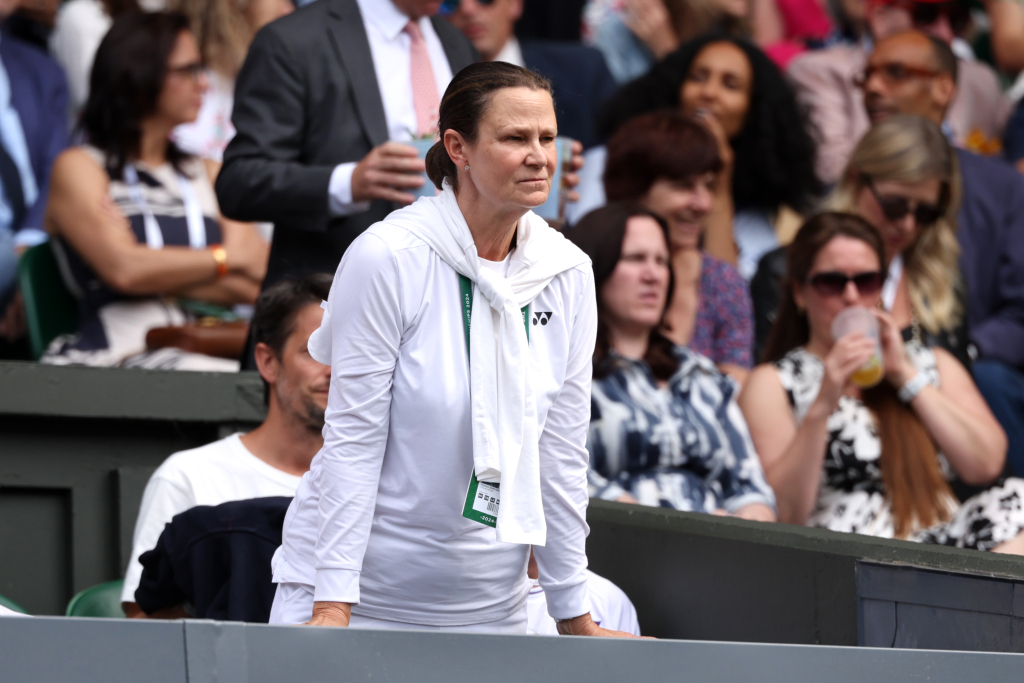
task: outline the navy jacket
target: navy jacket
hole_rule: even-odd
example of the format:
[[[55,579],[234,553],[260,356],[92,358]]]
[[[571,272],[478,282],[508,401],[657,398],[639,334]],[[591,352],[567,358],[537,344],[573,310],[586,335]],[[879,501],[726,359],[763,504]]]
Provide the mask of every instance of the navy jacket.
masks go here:
[[[603,55],[596,49],[577,44],[546,41],[523,41],[520,46],[526,67],[546,77],[552,82],[560,135],[567,136],[580,141],[585,149],[604,142],[598,139],[594,122],[599,106],[616,91],[617,85],[606,64]]]
[[[140,555],[143,573],[134,598],[146,614],[188,602],[193,606],[195,618],[267,623],[276,588],[272,581],[271,558],[281,543],[284,518],[292,499],[288,497],[267,497],[228,502],[217,506],[197,506],[175,516],[165,527],[155,548]]]
[[[971,339],[978,348],[980,357],[999,360],[1017,368],[1024,368],[1024,177],[1013,167],[1001,160],[983,157],[958,149],[957,153],[963,185],[963,198],[958,220],[958,235],[961,248],[960,266],[967,290],[967,314]]]
[[[32,207],[27,207],[25,219],[21,226],[15,226],[15,230],[25,227],[42,229],[48,193],[51,167],[55,159],[69,144],[68,118],[68,91],[64,74],[58,64],[41,51],[27,43],[5,33],[0,38],[0,57],[10,79],[12,104],[18,113],[23,127],[33,169],[40,195]]]

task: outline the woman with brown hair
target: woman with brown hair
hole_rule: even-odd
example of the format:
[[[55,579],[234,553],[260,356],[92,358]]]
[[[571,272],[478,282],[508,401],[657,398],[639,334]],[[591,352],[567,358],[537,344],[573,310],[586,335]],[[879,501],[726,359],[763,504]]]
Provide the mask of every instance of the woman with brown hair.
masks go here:
[[[879,536],[1014,553],[1024,553],[1023,480],[1011,479],[959,505],[947,483],[953,475],[968,484],[986,484],[998,478],[1005,460],[1006,438],[963,366],[943,349],[930,349],[913,340],[905,344],[891,315],[877,309],[883,282],[884,242],[876,229],[858,216],[828,212],[810,219],[797,234],[788,251],[788,274],[779,314],[765,355],[769,361],[752,372],[739,399],[768,479],[778,499],[780,521]],[[837,314],[853,305],[873,310],[879,326],[879,343],[859,332],[833,339],[832,324]],[[861,389],[853,381],[854,375],[878,352],[885,377],[875,388]]]
[[[598,320],[590,426],[587,447],[590,454],[589,477],[591,497],[690,511],[723,514],[759,521],[775,521],[774,498],[755,453],[745,421],[735,402],[738,386],[702,355],[674,343],[658,330],[673,291],[668,225],[659,217],[634,203],[612,203],[585,216],[569,236],[592,260],[598,301]]]

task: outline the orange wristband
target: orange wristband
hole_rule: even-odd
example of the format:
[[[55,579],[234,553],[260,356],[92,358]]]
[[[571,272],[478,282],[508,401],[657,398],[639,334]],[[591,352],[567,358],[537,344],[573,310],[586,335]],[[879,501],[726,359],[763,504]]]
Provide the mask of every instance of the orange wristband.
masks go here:
[[[217,265],[217,274],[218,278],[224,277],[228,273],[227,256],[225,249],[220,244],[215,244],[210,247],[211,253]]]

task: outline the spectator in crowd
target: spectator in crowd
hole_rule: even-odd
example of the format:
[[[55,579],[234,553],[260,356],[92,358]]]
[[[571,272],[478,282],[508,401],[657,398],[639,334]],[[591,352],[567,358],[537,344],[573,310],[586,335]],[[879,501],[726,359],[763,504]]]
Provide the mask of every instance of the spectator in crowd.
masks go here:
[[[962,149],[955,150],[962,183],[962,200],[957,222],[960,248],[960,268],[967,294],[965,310],[971,342],[976,355],[972,370],[976,383],[1008,436],[1010,466],[1019,476],[1024,470],[1024,289],[1019,273],[1024,272],[1024,178],[1002,160],[985,158]],[[958,63],[945,43],[927,40],[922,33],[903,33],[880,43],[870,57],[869,68],[876,67],[864,85],[872,123],[897,113],[919,114],[939,125],[948,117],[948,108],[964,75],[958,75]],[[931,69],[939,71],[934,80],[946,82],[944,86],[888,82],[879,71],[897,49],[902,50],[902,64],[913,70]]]
[[[601,499],[733,516],[759,521],[775,521],[775,502],[751,442],[747,426],[736,403],[738,384],[717,370],[707,358],[673,342],[658,330],[672,295],[673,279],[669,253],[670,229],[662,219],[635,205],[614,203],[589,213],[571,233],[571,238],[592,259],[598,302],[598,331],[594,354],[591,420],[587,446],[590,456],[590,495]]]
[[[748,42],[719,36],[706,36],[689,42],[654,67],[649,73],[619,90],[601,116],[598,134],[610,135],[633,116],[665,107],[679,108],[686,115],[702,117],[718,138],[723,167],[719,175],[714,210],[721,218],[710,220],[704,244],[708,253],[735,265],[747,280],[754,274],[759,257],[780,244],[788,243],[800,222],[795,213],[808,210],[821,190],[814,171],[815,148],[803,116],[783,75],[763,52]]]
[[[606,195],[610,201],[639,202],[669,224],[671,263],[675,285],[666,313],[662,333],[672,341],[708,358],[722,370],[741,381],[752,366],[751,352],[753,336],[752,308],[747,285],[734,267],[701,250],[702,234],[714,213],[715,189],[722,167],[718,146],[714,137],[702,124],[673,110],[663,110],[634,118],[621,127],[609,142],[604,181]],[[582,234],[582,222],[569,235]]]
[[[63,69],[67,77],[70,94],[69,113],[72,125],[76,123],[88,97],[90,75],[96,51],[115,18],[127,12],[140,11],[139,0],[67,0],[60,5],[49,41],[50,52]]]
[[[252,227],[221,219],[204,162],[183,153],[168,137],[175,126],[195,119],[206,83],[198,48],[184,15],[173,13],[129,13],[117,19],[98,49],[82,123],[89,144],[65,151],[55,162],[46,224],[67,267],[69,288],[80,300],[79,332],[55,339],[42,360],[51,363],[226,370],[237,370],[238,362],[169,348],[146,352],[146,334],[151,328],[184,324],[189,319],[178,297],[227,306],[255,302],[266,266],[267,246]]]
[[[38,49],[4,32],[0,41],[0,325],[0,336],[12,341],[24,335],[23,308],[16,290],[17,266],[21,252],[47,239],[43,227],[43,218],[49,191],[51,166],[68,144],[68,127],[65,115],[68,95],[65,79],[58,65]],[[18,8],[18,0],[1,0],[0,5],[0,20],[6,19]]]
[[[296,282],[283,281],[261,293],[252,322],[258,369],[264,384],[268,416],[260,426],[248,434],[235,434],[205,446],[173,454],[154,472],[145,489],[134,532],[131,559],[125,575],[122,604],[127,616],[145,616],[135,603],[135,594],[142,572],[139,556],[155,547],[162,531],[175,515],[198,505],[215,506],[228,501],[274,496],[293,496],[301,478],[323,444],[322,432],[331,370],[313,359],[307,348],[309,336],[319,326],[323,313],[319,304],[328,297],[331,281],[329,274],[313,274]],[[173,616],[167,612],[156,616]]]
[[[635,608],[626,594],[611,581],[594,573],[588,569],[586,572],[589,598],[591,603],[591,613],[595,624],[611,630],[624,632],[637,636],[641,635]],[[539,572],[535,556],[531,550],[527,574],[532,584],[527,602],[527,633],[531,635],[558,635],[557,624],[548,612],[546,595],[538,580]]]
[[[750,0],[590,0],[584,12],[584,39],[602,52],[613,75],[621,85],[645,74],[656,64],[692,38],[713,30],[736,36],[749,36]]]
[[[217,180],[217,191],[224,214],[234,219],[273,222],[275,229],[265,287],[284,277],[313,272],[334,272],[344,251],[354,238],[399,206],[414,200],[408,191],[423,186],[424,164],[413,147],[401,143],[436,133],[438,103],[452,76],[478,58],[470,42],[445,20],[435,16],[441,0],[325,0],[268,25],[256,35],[238,78],[232,120],[237,132],[225,151],[223,169]]]
[[[865,18],[869,33],[859,44],[838,46],[805,55],[793,61],[788,72],[802,104],[808,109],[818,143],[817,171],[821,181],[829,185],[838,181],[853,148],[872,123],[871,100],[877,100],[878,81],[884,80],[886,89],[910,93],[926,90],[938,92],[950,85],[942,73],[947,71],[932,58],[933,51],[920,35],[903,33],[913,26],[946,45],[954,39],[951,22],[959,26],[962,19],[950,19],[950,11],[962,18],[966,3],[958,0],[941,4],[898,0],[869,0]],[[972,147],[978,151],[1001,137],[1009,115],[1009,107],[994,71],[982,62],[958,60],[960,75],[958,92],[947,105],[946,119],[955,145]],[[874,88],[861,81],[866,67],[876,76]]]
[[[753,39],[783,70],[796,57],[809,49],[819,49],[832,37],[835,30],[829,11],[828,3],[823,0],[752,0],[751,22]]]
[[[550,612],[561,634],[626,637],[592,623],[586,585],[586,437],[596,316],[592,273],[587,256],[529,210],[546,202],[557,158],[554,139],[557,126],[549,82],[529,70],[499,61],[465,67],[451,82],[440,105],[438,141],[425,161],[440,196],[423,198],[370,229],[353,244],[338,269],[322,326],[309,341],[314,357],[334,364],[323,451],[298,491],[286,520],[283,544],[274,561],[274,580],[279,583],[270,623],[526,633],[529,546],[533,545]]]
[[[225,148],[235,132],[230,120],[233,106],[235,81],[255,32],[267,24],[295,10],[291,0],[248,0],[244,2],[233,0],[168,0],[167,9],[179,11],[189,17],[192,30],[199,44],[203,64],[208,67],[209,86],[204,95],[203,104],[195,121],[178,126],[171,137],[184,152],[221,163]]]
[[[900,115],[877,124],[857,145],[840,183],[827,203],[832,210],[860,215],[880,231],[886,243],[886,283],[882,295],[883,307],[891,313],[907,342],[912,338],[928,346],[941,346],[970,368],[963,289],[958,264],[960,249],[957,239],[956,222],[961,182],[954,154],[946,137],[935,123],[918,116]],[[781,280],[785,273],[786,252],[783,247],[764,256],[750,289],[754,303],[758,350],[764,347],[781,299]]]
[[[935,123],[917,116],[901,115],[884,120],[871,129],[854,150],[844,175],[829,202],[830,208],[836,211],[858,214],[878,229],[884,239],[886,280],[881,295],[882,305],[902,332],[905,341],[913,340],[928,347],[941,346],[969,368],[962,296],[963,291],[958,263],[960,251],[956,233],[956,213],[959,208],[960,180],[954,153],[946,137]]]
[[[600,105],[614,93],[617,86],[606,65],[602,54],[593,48],[575,44],[549,41],[518,41],[513,29],[523,10],[523,0],[492,0],[486,3],[479,0],[460,0],[457,10],[449,18],[472,42],[484,61],[503,61],[528,68],[548,78],[552,82],[560,134],[580,141],[585,149],[598,143],[594,130],[594,115]]]
[[[739,399],[770,484],[778,497],[779,521],[858,533],[985,550],[1024,553],[1024,504],[1024,480],[1008,479],[960,505],[949,488],[947,470],[967,484],[988,484],[999,476],[1005,460],[1006,438],[963,366],[942,348],[929,349],[913,339],[905,344],[891,315],[877,309],[882,288],[885,245],[880,233],[863,219],[850,214],[825,213],[808,220],[789,247],[784,298],[766,354],[769,363],[754,369]],[[830,329],[835,315],[853,305],[871,309],[879,325],[879,342],[856,331],[835,339]],[[878,353],[881,357],[882,382],[871,388],[859,388],[855,375]]]

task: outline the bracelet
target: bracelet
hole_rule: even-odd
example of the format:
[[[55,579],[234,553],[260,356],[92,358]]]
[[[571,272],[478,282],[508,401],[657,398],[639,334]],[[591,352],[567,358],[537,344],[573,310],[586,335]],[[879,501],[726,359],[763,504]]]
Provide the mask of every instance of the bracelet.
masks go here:
[[[904,384],[898,391],[898,397],[903,403],[908,404],[930,383],[924,373],[918,372],[915,376]]]
[[[210,247],[210,251],[217,265],[217,274],[218,278],[221,278],[228,274],[227,255],[225,250],[221,245],[215,244]]]

